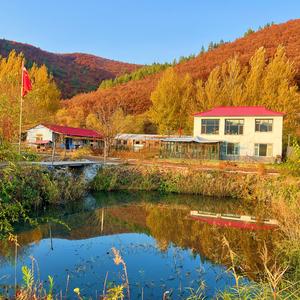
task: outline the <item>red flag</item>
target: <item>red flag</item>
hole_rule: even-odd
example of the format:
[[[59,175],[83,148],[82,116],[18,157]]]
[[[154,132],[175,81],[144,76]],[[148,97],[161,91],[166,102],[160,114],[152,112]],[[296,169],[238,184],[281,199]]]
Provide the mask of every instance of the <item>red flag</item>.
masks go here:
[[[22,72],[22,97],[24,97],[32,88],[31,82],[29,76],[28,72],[25,67],[23,67]]]

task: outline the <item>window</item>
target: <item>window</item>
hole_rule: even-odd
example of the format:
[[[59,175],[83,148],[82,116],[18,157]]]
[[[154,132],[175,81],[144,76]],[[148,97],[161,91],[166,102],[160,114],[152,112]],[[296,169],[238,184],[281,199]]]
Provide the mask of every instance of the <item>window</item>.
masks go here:
[[[242,119],[229,119],[225,120],[225,134],[230,135],[241,135],[243,134],[244,120]]]
[[[272,144],[255,144],[255,156],[271,157],[273,153],[273,149]]]
[[[256,119],[255,122],[255,131],[258,132],[271,132],[273,127],[273,119]]]
[[[219,134],[219,119],[202,119],[201,122],[201,133],[204,134]]]
[[[240,148],[239,143],[227,143],[226,148],[226,154],[229,155],[235,156],[239,156],[240,152]]]
[[[43,139],[43,135],[41,134],[36,134],[36,141],[42,141]]]

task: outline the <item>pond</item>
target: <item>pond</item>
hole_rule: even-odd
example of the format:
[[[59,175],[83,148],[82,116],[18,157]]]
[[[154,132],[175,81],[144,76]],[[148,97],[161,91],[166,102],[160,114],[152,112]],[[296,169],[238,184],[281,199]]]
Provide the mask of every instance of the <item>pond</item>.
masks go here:
[[[231,266],[227,250],[222,241],[225,237],[238,256],[239,266],[247,275],[244,281],[257,279],[262,266],[259,255],[265,243],[270,250],[276,238],[276,231],[239,228],[226,225],[218,226],[188,217],[192,209],[217,213],[230,213],[247,215],[268,214],[261,209],[255,211],[251,205],[246,206],[237,200],[212,198],[187,195],[163,195],[156,193],[137,193],[111,192],[90,194],[81,202],[73,203],[63,208],[50,208],[36,216],[43,222],[38,227],[19,226],[18,231],[18,240],[19,244],[17,266],[17,282],[22,282],[21,266],[26,265],[34,269],[35,277],[46,283],[49,274],[54,277],[56,294],[61,293],[65,299],[75,299],[74,288],[79,287],[82,295],[96,299],[102,294],[105,281],[107,289],[115,284],[124,282],[123,266],[114,264],[113,247],[119,251],[126,264],[130,286],[131,299],[162,299],[162,295],[169,290],[172,299],[186,299],[192,292],[201,291],[208,298],[212,298],[220,291],[234,285],[234,279],[231,273],[226,270]],[[2,289],[9,287],[13,288],[15,279],[14,246],[8,242],[2,242],[0,249],[0,282]]]

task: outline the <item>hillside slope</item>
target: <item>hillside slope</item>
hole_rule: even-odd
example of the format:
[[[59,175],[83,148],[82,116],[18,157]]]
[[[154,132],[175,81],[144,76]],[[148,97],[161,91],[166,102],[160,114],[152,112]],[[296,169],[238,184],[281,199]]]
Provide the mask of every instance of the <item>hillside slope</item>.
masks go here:
[[[40,49],[31,45],[0,39],[0,55],[6,57],[13,48],[17,52],[23,52],[29,66],[34,62],[38,64],[38,65],[45,64],[53,75],[61,91],[64,98],[69,98],[81,92],[87,92],[97,89],[101,81],[105,79],[110,79],[122,74],[131,72],[138,68],[138,65],[111,60],[96,56],[82,53],[60,54],[51,53]]]
[[[188,73],[195,79],[206,79],[211,70],[216,66],[221,64],[234,55],[238,55],[240,60],[246,65],[250,58],[259,47],[264,46],[268,57],[272,56],[279,44],[284,45],[288,56],[295,64],[298,71],[296,79],[300,87],[300,19],[281,24],[272,26],[257,32],[251,34],[246,37],[237,39],[233,42],[227,43],[217,48],[188,61],[177,65],[175,68],[180,74]],[[114,102],[121,106],[128,113],[137,114],[142,113],[148,109],[151,105],[150,98],[151,93],[155,87],[162,73],[149,76],[141,80],[129,82],[121,85],[90,93],[77,95],[67,102],[66,106],[73,115],[76,110],[83,111],[85,115],[92,111],[98,105],[102,103],[109,103]]]

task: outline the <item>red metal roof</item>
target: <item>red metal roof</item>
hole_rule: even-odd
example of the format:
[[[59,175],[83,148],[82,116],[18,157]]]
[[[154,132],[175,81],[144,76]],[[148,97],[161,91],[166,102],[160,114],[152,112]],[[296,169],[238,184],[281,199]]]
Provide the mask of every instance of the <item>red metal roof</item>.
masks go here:
[[[220,106],[222,107],[217,107],[208,111],[195,113],[194,116],[205,117],[217,117],[230,116],[234,117],[241,116],[282,116],[285,114],[284,113],[273,111],[266,108],[262,106]]]
[[[41,124],[54,132],[62,134],[69,136],[82,137],[97,138],[101,138],[104,136],[98,132],[94,130],[79,128],[70,127],[58,125],[48,124]]]

